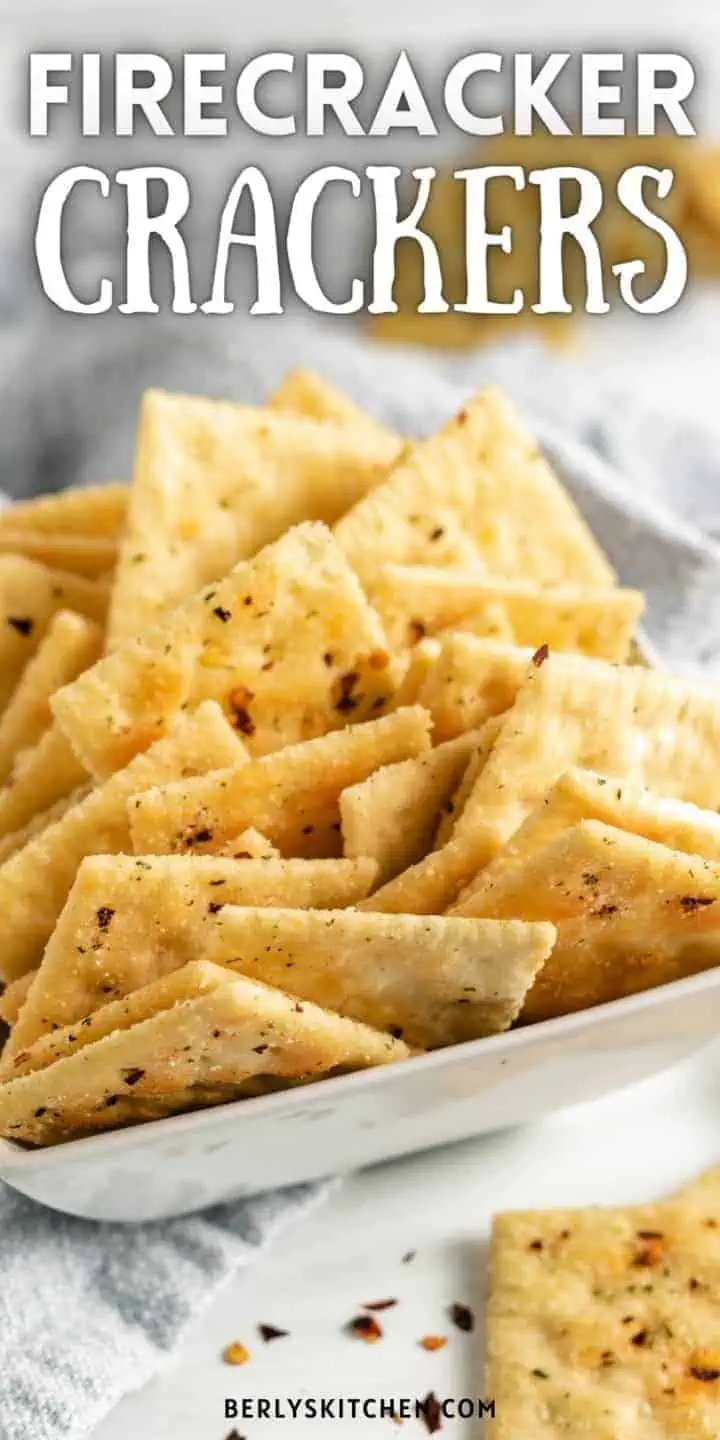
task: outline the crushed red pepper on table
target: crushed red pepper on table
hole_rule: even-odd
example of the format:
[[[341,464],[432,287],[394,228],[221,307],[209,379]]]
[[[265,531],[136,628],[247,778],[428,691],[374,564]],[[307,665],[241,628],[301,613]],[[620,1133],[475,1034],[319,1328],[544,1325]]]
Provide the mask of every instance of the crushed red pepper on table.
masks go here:
[[[375,1343],[382,1338],[383,1334],[382,1328],[372,1315],[358,1315],[349,1322],[347,1328],[348,1332],[355,1337],[361,1339],[369,1344]]]
[[[458,1303],[453,1303],[449,1309],[449,1316],[456,1327],[465,1333],[470,1333],[474,1330],[475,1322],[474,1312],[466,1305]]]
[[[371,1302],[363,1302],[362,1309],[375,1312],[384,1310],[395,1307],[399,1302],[395,1297],[382,1300],[378,1300]]]
[[[258,1331],[262,1339],[266,1344],[278,1339],[287,1337],[290,1332],[272,1325],[264,1324],[258,1324]]]
[[[250,1359],[250,1355],[246,1347],[239,1341],[229,1343],[223,1352],[223,1359],[226,1364],[237,1366],[243,1365]]]
[[[448,1341],[446,1336],[430,1334],[425,1336],[418,1341],[419,1345],[428,1352],[434,1352],[443,1348],[447,1345]]]
[[[421,1417],[429,1434],[438,1433],[443,1427],[442,1411],[436,1395],[431,1391],[420,1404],[419,1408]]]

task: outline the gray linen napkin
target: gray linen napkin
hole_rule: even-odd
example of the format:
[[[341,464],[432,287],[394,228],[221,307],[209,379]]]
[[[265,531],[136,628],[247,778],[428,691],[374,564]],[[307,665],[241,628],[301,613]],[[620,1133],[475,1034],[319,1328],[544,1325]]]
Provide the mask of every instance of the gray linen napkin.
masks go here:
[[[527,346],[450,360],[376,349],[338,330],[286,319],[248,323],[157,321],[142,325],[58,322],[46,317],[37,333],[11,337],[0,350],[0,486],[13,494],[129,474],[134,418],[139,393],[148,385],[248,400],[260,398],[295,364],[310,366],[342,386],[372,413],[411,435],[434,429],[475,387],[492,379],[504,385],[536,423],[544,444],[625,581],[649,593],[648,633],[672,667],[720,673],[720,550],[713,537],[720,529],[720,464],[714,439],[638,409],[627,396],[598,392],[578,368]],[[279,1227],[322,1199],[327,1187],[309,1186],[224,1207],[197,1217],[132,1228],[88,1223],[49,1212],[0,1187],[0,1440],[80,1440],[126,1392],[143,1385],[178,1343],[184,1328],[228,1276],[250,1260]],[[619,463],[623,477],[606,463]]]

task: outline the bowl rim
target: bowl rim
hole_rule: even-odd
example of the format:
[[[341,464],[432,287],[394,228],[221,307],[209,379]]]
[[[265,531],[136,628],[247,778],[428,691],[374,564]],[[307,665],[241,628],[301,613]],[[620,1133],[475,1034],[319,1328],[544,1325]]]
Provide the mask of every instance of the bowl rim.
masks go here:
[[[137,1148],[156,1143],[159,1133],[162,1137],[190,1135],[214,1124],[232,1125],[242,1116],[278,1115],[299,1108],[309,1094],[314,1102],[320,1094],[328,1096],[328,1103],[342,1103],[342,1096],[388,1083],[388,1077],[397,1073],[406,1076],[472,1060],[479,1056],[519,1052],[543,1039],[552,1040],[588,1028],[597,1027],[609,1018],[630,1016],[720,989],[720,964],[708,970],[625,997],[534,1024],[413,1056],[395,1065],[385,1065],[327,1078],[323,1077],[302,1086],[163,1117],[147,1122],[81,1137],[49,1147],[30,1149],[10,1140],[0,1139],[0,1178],[19,1171],[31,1173],[76,1159],[95,1160],[127,1148]]]

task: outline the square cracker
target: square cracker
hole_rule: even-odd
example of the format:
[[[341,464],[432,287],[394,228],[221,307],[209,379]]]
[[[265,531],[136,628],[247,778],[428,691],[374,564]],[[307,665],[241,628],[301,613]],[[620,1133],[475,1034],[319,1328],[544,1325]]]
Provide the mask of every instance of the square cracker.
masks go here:
[[[203,1105],[220,1103],[291,1084],[305,1083],[325,1075],[390,1063],[407,1057],[407,1047],[397,1040],[251,981],[217,966],[215,975],[205,981],[206,991],[127,1029],[114,1032],[52,1064],[0,1086],[0,1134],[35,1145],[51,1144],[101,1130],[158,1118]]]
[[[442,847],[429,853],[415,864],[395,877],[358,904],[358,909],[400,914],[442,915],[449,909],[490,858],[491,846],[487,835],[481,828],[458,836],[453,834]]]
[[[87,785],[90,778],[86,769],[77,758],[69,742],[56,725],[51,725],[35,745],[16,756],[11,777],[0,790],[0,838],[18,834],[56,805]]]
[[[569,828],[539,851],[534,851],[454,908],[452,914],[551,921],[559,933],[553,952],[529,993],[521,1017],[527,1024],[580,1010],[690,976],[720,964],[720,865],[589,819]]]
[[[440,814],[456,790],[468,765],[481,742],[481,732],[471,731],[424,754],[380,768],[367,778],[343,791],[339,801],[344,855],[351,857],[369,856],[378,864],[377,883],[383,883],[422,858],[431,847]]]
[[[21,828],[0,837],[0,864],[25,846],[43,831],[62,818],[68,809],[77,804],[90,792],[90,784],[84,787],[80,787],[66,796],[58,799],[43,811],[35,813]]]
[[[11,1027],[15,1024],[26,999],[31,985],[38,971],[34,969],[4,988],[0,998],[0,1019],[7,1025]]]
[[[53,699],[55,715],[83,762],[98,776],[108,775],[158,738],[170,717],[183,707],[209,698],[219,703],[245,738],[252,754],[260,755],[376,713],[396,686],[397,667],[388,654],[383,628],[330,532],[322,525],[307,524],[290,531],[218,583],[192,598],[140,638],[114,651]]]
[[[546,643],[554,650],[578,652],[614,661],[625,661],[645,602],[640,592],[619,587],[598,589],[567,585],[557,588],[543,588],[524,579],[504,580],[470,571],[428,566],[408,566],[385,564],[373,581],[372,598],[382,617],[390,643],[396,647],[414,644],[419,636],[433,635],[446,630],[462,631],[532,649]]]
[[[225,905],[290,906],[297,910],[312,906],[339,910],[366,896],[376,872],[371,860],[286,861],[281,859],[237,860],[209,856],[135,857],[123,855],[93,855],[82,861],[66,903],[49,940],[34,983],[0,1059],[0,1075],[17,1067],[18,1057],[44,1033],[82,1020],[100,1006],[125,996],[207,951],[215,918]]]
[[[658,793],[714,809],[720,808],[720,768],[715,761],[720,750],[720,687],[671,677],[639,667],[618,667],[579,656],[552,655],[527,676],[458,823],[458,830],[482,823],[494,836],[494,850],[500,849],[564,771],[576,766],[634,782]]]
[[[495,1440],[567,1440],[574,1436],[600,1440],[708,1440],[720,1434],[720,1167],[668,1201],[632,1207],[518,1212],[496,1216],[493,1227],[487,1319],[487,1378],[484,1392],[497,1402],[492,1431]]]
[[[239,405],[150,390],[142,401],[133,478],[120,548],[108,626],[111,649],[146,631],[170,608],[280,536],[289,527],[305,520],[333,522],[382,478],[397,454],[397,440],[376,428],[323,423],[282,410]]]
[[[84,535],[90,537],[116,539],[124,521],[129,486],[122,483],[109,483],[85,488],[76,487],[62,491],[37,496],[27,501],[14,503],[0,510],[0,536],[20,529],[55,537]]]
[[[103,623],[107,602],[107,586],[68,573],[53,570],[19,555],[0,555],[0,710],[7,704],[27,663],[35,653],[55,613],[62,609],[70,609],[92,620]]]
[[[469,797],[493,747],[504,721],[504,714],[488,718],[478,732],[468,732],[479,736],[478,743],[457,788],[452,794],[444,809],[434,840],[434,848],[438,849],[445,845],[450,838],[463,811]]]
[[[231,905],[219,912],[216,928],[217,941],[207,949],[208,958],[267,984],[283,988],[300,998],[400,1037],[414,1048],[433,1049],[507,1030],[519,1012],[528,988],[551,949],[555,933],[552,925],[478,924],[437,917],[318,910],[241,909]]]
[[[130,801],[129,816],[135,853],[219,852],[250,826],[258,830],[286,855],[325,856],[338,853],[341,847],[339,796],[347,787],[367,778],[379,767],[429,751],[429,716],[416,706],[312,740],[208,776],[202,785],[191,781],[154,787]]]
[[[270,408],[290,411],[309,419],[353,426],[365,431],[366,435],[390,454],[394,445],[396,452],[401,448],[401,439],[375,421],[342,391],[311,371],[297,368],[288,373],[270,400]]]
[[[383,562],[443,564],[463,564],[459,557],[439,554],[449,528],[470,539],[490,573],[499,577],[528,579],[540,585],[576,584],[591,587],[612,586],[615,576],[576,508],[522,424],[514,408],[500,391],[491,387],[474,398],[435,435],[406,453],[383,483],[361,501],[336,525],[337,537],[360,576],[370,585]]]
[[[562,776],[478,877],[476,884],[463,900],[495,883],[510,867],[555,839],[560,833],[584,819],[593,819],[651,840],[660,842],[687,854],[697,854],[708,860],[720,861],[720,815],[689,803],[657,795],[630,781],[622,781],[581,769],[571,769]]]
[[[21,555],[55,569],[70,572],[76,576],[94,580],[108,576],[113,569],[117,558],[117,540],[107,537],[97,537],[93,535],[64,533],[57,535],[38,530],[20,529],[7,530],[0,528],[0,554],[12,554]]]
[[[217,982],[215,967],[193,959],[178,968],[160,976],[120,999],[102,997],[99,1007],[79,1021],[46,1032],[16,1055],[13,1064],[6,1067],[0,1078],[0,1083],[45,1068],[117,1031],[126,1031],[135,1025],[183,1001],[196,998],[214,988]],[[13,983],[9,990],[24,985],[30,976]]]
[[[44,830],[0,866],[0,907],[7,925],[0,963],[0,972],[5,980],[13,980],[37,964],[62,910],[84,855],[120,852],[131,849],[126,802],[141,788],[184,774],[197,774],[222,765],[243,751],[240,742],[216,705],[208,701],[193,714],[181,715],[165,737],[65,812],[61,819]]]
[[[53,616],[36,652],[29,660],[0,719],[0,783],[8,779],[18,752],[35,745],[51,724],[50,698],[60,686],[72,681],[99,658],[102,647],[102,631],[96,624],[70,611],[60,610]]]
[[[387,708],[396,708],[417,703],[419,693],[441,653],[441,642],[433,637],[421,640],[410,649],[401,653],[399,658],[403,673],[396,690]]]
[[[429,711],[433,718],[435,743],[451,739],[469,729],[476,729],[488,719],[505,712],[514,702],[519,687],[527,675],[533,652],[528,648],[522,648],[461,633],[453,633],[440,638],[440,651],[419,687],[417,701]]]

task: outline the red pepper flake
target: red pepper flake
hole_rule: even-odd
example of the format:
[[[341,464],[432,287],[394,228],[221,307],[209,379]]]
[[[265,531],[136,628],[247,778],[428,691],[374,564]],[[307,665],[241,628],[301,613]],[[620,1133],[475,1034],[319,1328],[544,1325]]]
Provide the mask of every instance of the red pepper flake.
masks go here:
[[[448,1344],[447,1337],[440,1335],[431,1335],[423,1336],[418,1343],[425,1350],[429,1352],[434,1352],[444,1348]]]
[[[240,1341],[235,1341],[226,1346],[223,1352],[223,1359],[226,1364],[234,1366],[241,1366],[248,1362],[250,1355],[246,1347]]]
[[[631,1338],[631,1344],[640,1349],[646,1345],[648,1338],[648,1331],[644,1329],[637,1332]]]
[[[536,668],[540,668],[544,662],[549,658],[549,647],[547,643],[543,643],[534,653],[531,660],[532,665]]]
[[[680,904],[683,912],[687,914],[692,913],[699,909],[712,905],[714,903],[714,899],[710,897],[703,897],[690,895],[686,895],[680,898]]]
[[[213,608],[213,614],[224,623],[231,619],[231,611],[228,610],[219,605]]]
[[[639,1243],[632,1262],[635,1267],[644,1268],[650,1268],[659,1264],[663,1257],[664,1251],[665,1238],[661,1232],[653,1231],[638,1231],[637,1236]]]
[[[21,635],[26,636],[30,635],[34,627],[34,622],[31,618],[25,617],[18,617],[8,616],[6,618],[9,625],[18,631]]]
[[[369,1344],[377,1343],[383,1336],[382,1328],[372,1315],[358,1315],[350,1321],[347,1328],[353,1336]]]
[[[99,927],[102,932],[106,932],[108,929],[115,913],[114,909],[108,906],[101,906],[97,911],[97,919]]]
[[[233,1429],[226,1438],[226,1440],[246,1440],[246,1437],[240,1435],[237,1429]]]
[[[146,1070],[139,1068],[132,1068],[124,1071],[123,1074],[124,1083],[131,1087],[137,1084],[144,1076]]]
[[[269,1343],[278,1339],[288,1337],[289,1331],[267,1324],[259,1324],[258,1329],[259,1333],[264,1343]]]
[[[417,1406],[429,1434],[438,1433],[443,1427],[442,1413],[440,1404],[434,1392],[431,1391]]]
[[[690,1367],[689,1374],[694,1378],[704,1383],[712,1383],[720,1379],[720,1369],[698,1365]]]
[[[398,1304],[398,1300],[394,1298],[390,1298],[364,1303],[362,1307],[364,1310],[376,1312],[386,1310],[394,1307]]]
[[[228,702],[232,712],[232,725],[243,734],[251,736],[255,733],[256,725],[249,712],[248,705],[255,698],[254,692],[245,686],[238,686],[231,691],[228,697]]]
[[[464,1304],[455,1303],[451,1305],[448,1313],[453,1323],[464,1333],[470,1333],[474,1330],[475,1322],[475,1318],[472,1310]]]
[[[351,711],[357,707],[359,700],[353,693],[360,679],[359,672],[349,671],[339,677],[333,689],[333,702],[335,709],[341,712]]]
[[[533,1251],[540,1252],[544,1249],[544,1242],[540,1239],[535,1239],[528,1244],[528,1249]]]
[[[465,425],[467,422],[469,417],[467,409],[463,408],[458,411],[456,419],[459,426]]]

